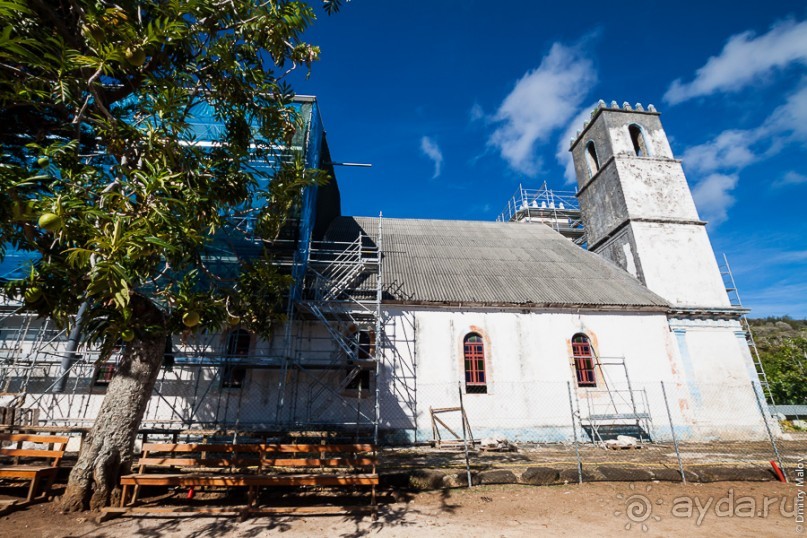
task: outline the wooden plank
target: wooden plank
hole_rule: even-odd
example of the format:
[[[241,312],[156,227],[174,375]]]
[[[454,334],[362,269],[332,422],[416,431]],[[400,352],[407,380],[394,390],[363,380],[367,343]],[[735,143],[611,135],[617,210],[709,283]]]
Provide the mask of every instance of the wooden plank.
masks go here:
[[[23,457],[46,458],[60,458],[64,456],[64,451],[40,449],[28,449],[6,448],[0,448],[0,455],[12,457]]]
[[[173,507],[139,507],[123,507],[125,508],[112,507],[104,508],[102,517],[106,516],[105,520],[126,515],[151,514],[165,514],[182,515],[205,514],[212,514],[224,516],[237,516],[243,513],[245,509],[238,507],[195,507],[191,506]]]
[[[279,452],[283,453],[294,452],[307,453],[330,452],[372,452],[376,450],[375,446],[371,444],[332,444],[328,445],[306,444],[268,444],[263,446],[265,452]]]
[[[181,443],[177,444],[157,443],[147,443],[142,446],[143,452],[168,452],[172,453],[203,452],[219,452],[223,453],[238,452],[302,452],[371,452],[377,448],[371,444],[332,444],[328,445],[310,444],[205,444]]]
[[[147,443],[142,446],[143,452],[162,452],[177,453],[200,452],[226,453],[239,452],[260,452],[262,445],[256,444],[205,444],[183,443],[176,444],[158,443]]]
[[[433,419],[438,422],[449,432],[457,438],[460,439],[460,436],[456,433],[443,421],[438,417],[434,416]]]
[[[259,486],[331,486],[356,485],[377,485],[379,481],[377,474],[332,475],[322,474],[305,474],[303,475],[257,475],[245,477],[245,482],[250,485]]]
[[[180,473],[178,474],[135,474],[122,476],[119,482],[123,485],[134,485],[175,486],[179,485],[186,486],[219,486],[223,487],[238,486],[245,486],[249,485],[245,480],[256,475],[195,475],[188,473]]]
[[[0,434],[0,441],[25,442],[31,442],[44,444],[57,443],[62,443],[66,444],[69,440],[69,437],[65,436],[42,435],[30,434]]]
[[[208,486],[231,487],[260,486],[331,486],[354,485],[378,485],[378,474],[355,474],[351,475],[315,474],[291,475],[203,475],[181,474],[135,474],[122,476],[120,480],[121,485],[160,486]]]
[[[338,514],[345,514],[376,511],[374,506],[337,506],[327,505],[325,506],[300,506],[278,507],[263,507],[247,508],[246,513],[253,515],[284,514],[305,514],[309,515],[322,514],[327,514],[331,515]]]
[[[451,407],[449,408],[433,408],[432,407],[431,412],[436,414],[437,413],[452,412],[461,411],[461,407]]]
[[[0,477],[5,478],[11,478],[30,479],[34,477],[42,471],[34,469],[22,469],[4,468],[0,470]],[[48,470],[49,468],[43,468]]]
[[[190,467],[224,467],[259,466],[262,461],[257,457],[249,459],[239,458],[228,459],[220,458],[163,458],[150,456],[138,459],[138,465],[145,466],[167,466]]]
[[[284,467],[354,467],[371,466],[375,464],[377,460],[376,458],[288,458],[284,459],[266,459],[261,462],[264,466]]]
[[[377,509],[373,506],[329,506],[299,506],[277,507],[166,507],[144,507],[104,508],[97,522],[101,522],[121,516],[154,515],[173,515],[178,517],[200,515],[228,516],[255,515],[292,515],[296,514],[315,515],[319,514],[326,515],[343,515],[373,512]]]

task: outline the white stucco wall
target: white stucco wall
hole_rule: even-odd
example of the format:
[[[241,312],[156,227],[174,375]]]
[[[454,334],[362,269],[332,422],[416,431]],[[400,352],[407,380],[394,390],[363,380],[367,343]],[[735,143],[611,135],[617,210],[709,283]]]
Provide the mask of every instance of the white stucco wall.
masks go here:
[[[556,440],[572,438],[568,385],[571,381],[573,406],[585,417],[591,401],[595,413],[611,408],[619,412],[631,411],[624,370],[616,358],[624,358],[636,399],[647,401],[655,436],[669,435],[668,419],[660,382],[665,382],[675,428],[688,438],[720,436],[742,438],[764,435],[763,424],[751,386],[747,357],[736,335],[737,323],[725,323],[710,327],[679,327],[692,350],[682,359],[679,337],[672,331],[664,313],[532,312],[509,310],[454,308],[408,310],[389,308],[389,325],[393,333],[414,333],[415,346],[404,353],[402,346],[394,346],[398,353],[395,367],[388,365],[386,378],[381,381],[399,393],[403,387],[416,395],[415,418],[418,441],[432,439],[430,409],[459,406],[459,390],[463,390],[463,400],[475,437],[501,434],[513,440]],[[571,337],[578,332],[587,334],[603,363],[614,363],[597,372],[598,391],[577,387],[571,357]],[[472,331],[484,338],[488,383],[487,394],[468,394],[464,389],[463,338]],[[385,420],[384,427],[407,428],[408,420]],[[414,379],[401,380],[397,377],[404,371],[415,371]],[[448,426],[459,427],[458,414]],[[610,403],[615,393],[618,401],[615,406]],[[718,377],[716,372],[732,372]],[[601,391],[607,386],[612,392]]]
[[[430,408],[457,407],[461,392],[475,438],[501,434],[511,440],[567,441],[572,438],[569,385],[573,409],[585,419],[590,412],[630,411],[627,378],[618,358],[624,358],[639,409],[651,413],[653,437],[666,440],[670,432],[660,381],[665,383],[675,428],[683,440],[762,438],[765,432],[751,383],[756,376],[738,322],[672,319],[661,313],[646,313],[446,307],[437,308],[385,306],[384,317],[385,337],[376,342],[382,354],[378,386],[381,430],[409,440],[423,441],[432,439]],[[270,427],[277,424],[371,424],[374,416],[374,381],[362,397],[337,389],[347,370],[316,368],[334,355],[335,346],[324,328],[315,322],[299,325],[292,334],[305,369],[285,373],[275,367],[249,367],[241,389],[221,388],[217,366],[177,366],[160,374],[157,390],[146,411],[145,421],[148,426],[180,427],[187,422],[233,427]],[[89,425],[96,414],[107,389],[91,386],[92,364],[72,372],[66,394],[46,394],[58,370],[58,362],[36,366],[31,372],[24,407],[39,408],[41,418],[58,425]],[[463,338],[472,331],[484,337],[488,393],[468,395],[464,383]],[[597,372],[597,391],[577,387],[570,342],[575,333],[586,333],[602,363],[614,363]],[[256,357],[279,357],[287,347],[281,330],[269,341],[259,341],[251,349]],[[208,346],[197,342],[197,348],[215,350],[222,336],[213,335]],[[442,417],[456,431],[460,431],[459,415]],[[0,405],[8,405],[15,395],[0,396]],[[26,371],[21,369],[14,375],[17,384]]]

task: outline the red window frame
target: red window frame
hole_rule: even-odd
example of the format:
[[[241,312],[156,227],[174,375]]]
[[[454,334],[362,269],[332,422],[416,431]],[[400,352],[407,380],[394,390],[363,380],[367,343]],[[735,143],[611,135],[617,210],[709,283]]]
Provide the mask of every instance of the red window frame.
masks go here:
[[[484,342],[481,336],[475,333],[471,333],[464,338],[464,359],[466,390],[467,393],[487,393],[487,380],[485,364]]]
[[[573,337],[572,342],[572,349],[578,387],[596,387],[595,364],[592,346],[587,336],[579,334]]]
[[[117,369],[117,364],[114,362],[107,362],[97,366],[92,385],[105,387],[109,385]]]

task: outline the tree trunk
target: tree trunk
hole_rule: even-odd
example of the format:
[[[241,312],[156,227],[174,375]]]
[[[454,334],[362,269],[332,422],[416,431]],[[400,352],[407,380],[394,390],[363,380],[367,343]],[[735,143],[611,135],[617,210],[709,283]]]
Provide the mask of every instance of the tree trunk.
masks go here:
[[[93,426],[82,444],[78,460],[70,475],[67,487],[61,502],[62,511],[99,510],[119,498],[119,477],[130,471],[133,455],[134,444],[140,424],[159,372],[165,347],[165,319],[161,311],[148,299],[135,295],[130,302],[135,319],[152,330],[147,334],[139,330],[135,339],[126,345],[116,372],[107,388],[107,392]]]

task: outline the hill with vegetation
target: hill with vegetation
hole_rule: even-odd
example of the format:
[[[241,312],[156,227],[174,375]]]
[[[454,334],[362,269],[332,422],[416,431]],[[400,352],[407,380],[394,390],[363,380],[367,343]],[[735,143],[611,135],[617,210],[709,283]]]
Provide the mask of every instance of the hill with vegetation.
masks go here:
[[[769,381],[773,398],[777,404],[807,404],[807,320],[798,320],[786,316],[782,317],[769,317],[749,320],[751,328],[760,356],[761,360]]]

